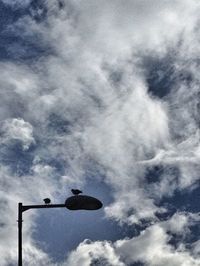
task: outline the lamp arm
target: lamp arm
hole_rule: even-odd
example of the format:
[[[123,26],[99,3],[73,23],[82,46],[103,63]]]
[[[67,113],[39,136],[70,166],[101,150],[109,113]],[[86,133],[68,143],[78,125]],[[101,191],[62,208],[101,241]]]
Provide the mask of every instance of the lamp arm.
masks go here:
[[[61,208],[65,207],[66,209],[66,205],[64,204],[48,204],[50,205],[44,204],[46,205],[22,205],[22,212],[26,211],[30,209],[33,209],[46,208],[44,209],[49,208]]]

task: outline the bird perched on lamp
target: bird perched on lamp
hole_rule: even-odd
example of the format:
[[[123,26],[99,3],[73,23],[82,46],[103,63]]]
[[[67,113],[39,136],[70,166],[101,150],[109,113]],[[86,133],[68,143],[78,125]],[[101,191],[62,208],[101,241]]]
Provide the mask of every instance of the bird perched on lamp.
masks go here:
[[[51,200],[49,198],[45,198],[44,200],[43,198],[44,203],[47,205],[51,203]]]
[[[71,189],[71,192],[75,195],[77,196],[81,193],[83,192],[77,189]]]

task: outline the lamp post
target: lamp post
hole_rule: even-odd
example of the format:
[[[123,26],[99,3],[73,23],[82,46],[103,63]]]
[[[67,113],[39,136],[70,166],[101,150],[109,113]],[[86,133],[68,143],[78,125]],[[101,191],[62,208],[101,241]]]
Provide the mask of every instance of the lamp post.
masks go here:
[[[93,197],[85,195],[75,195],[77,196],[72,196],[66,199],[65,204],[57,204],[29,205],[24,205],[20,202],[19,204],[18,202],[18,266],[22,266],[22,225],[23,221],[22,217],[23,212],[24,212],[30,209],[37,209],[41,208],[45,209],[50,208],[66,208],[70,210],[96,210],[100,209],[103,205],[99,200]]]

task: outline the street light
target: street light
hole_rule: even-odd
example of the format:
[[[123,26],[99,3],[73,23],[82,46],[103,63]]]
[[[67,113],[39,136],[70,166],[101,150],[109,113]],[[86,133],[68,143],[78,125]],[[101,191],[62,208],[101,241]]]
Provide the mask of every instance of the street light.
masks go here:
[[[18,202],[18,266],[22,266],[22,223],[23,221],[22,216],[23,212],[24,212],[30,209],[34,209],[45,208],[43,209],[52,208],[66,208],[70,210],[96,210],[100,209],[103,205],[99,200],[93,197],[85,195],[75,195],[77,196],[72,196],[66,199],[65,204],[52,204],[46,205],[48,204],[40,205],[24,205],[20,202],[19,204]]]

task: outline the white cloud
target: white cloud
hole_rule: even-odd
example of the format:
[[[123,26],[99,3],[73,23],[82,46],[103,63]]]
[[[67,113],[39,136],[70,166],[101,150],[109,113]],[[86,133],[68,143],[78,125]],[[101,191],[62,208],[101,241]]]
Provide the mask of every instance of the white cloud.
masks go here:
[[[200,255],[200,241],[199,240],[197,241],[193,244],[193,251],[195,257],[196,255],[197,259]]]
[[[175,250],[172,246],[167,243],[170,237],[166,234],[165,230],[158,225],[153,225],[140,234],[142,235],[135,238],[128,240],[121,240],[116,243],[117,251],[118,255],[120,252],[127,264],[136,261],[141,261],[150,265],[161,265],[165,266],[170,265],[176,266],[180,265],[185,266],[200,265],[198,260],[191,256],[190,252],[186,251],[183,247],[179,249]]]
[[[78,246],[76,250],[72,252],[67,260],[67,264],[72,266],[76,266],[80,265],[87,266],[89,265],[96,260],[98,260],[100,265],[107,265],[120,266],[124,266],[126,265],[122,262],[121,262],[119,257],[115,252],[114,248],[113,248],[111,243],[104,241],[106,242],[92,242],[88,240],[86,240]]]
[[[32,203],[37,201],[38,199],[42,200],[41,195],[44,195],[44,190],[47,192],[51,188],[47,184],[44,179],[39,182],[38,176],[25,176],[20,178],[16,178],[16,176],[13,176],[8,167],[1,166],[0,169],[1,178],[0,181],[1,188],[0,197],[1,211],[0,242],[0,251],[1,255],[0,262],[1,265],[8,265],[12,262],[16,265],[17,257],[17,216],[18,202],[22,202],[26,204]],[[34,230],[33,225],[37,214],[33,211],[25,213],[24,212],[23,235],[24,261],[25,265],[46,265],[40,263],[43,259],[47,260],[47,255],[42,251],[38,249],[36,244],[32,239],[32,234]],[[34,259],[34,263],[32,262]]]
[[[193,187],[199,178],[199,111],[198,107],[199,77],[199,67],[195,60],[199,53],[198,17],[200,6],[196,0],[157,1],[100,1],[86,1],[65,1],[65,6],[61,11],[57,1],[45,1],[48,17],[39,23],[29,16],[25,16],[9,28],[25,37],[37,37],[37,41],[53,49],[54,54],[41,58],[30,66],[7,62],[0,64],[1,98],[0,113],[2,124],[2,143],[8,143],[13,140],[19,140],[26,151],[35,142],[34,135],[39,141],[34,153],[35,159],[31,168],[32,175],[23,176],[23,181],[28,187],[27,192],[20,178],[10,172],[1,179],[3,188],[9,187],[9,192],[2,193],[2,199],[6,198],[9,202],[23,200],[32,202],[44,196],[44,191],[53,197],[57,189],[66,183],[82,185],[85,181],[85,174],[91,159],[98,164],[96,169],[105,174],[105,181],[113,190],[113,202],[105,208],[107,216],[131,225],[145,219],[149,220],[149,227],[139,236],[129,240],[121,240],[113,245],[107,242],[83,243],[70,256],[68,260],[69,265],[80,265],[79,260],[83,259],[86,266],[95,258],[103,257],[115,265],[125,265],[121,257],[129,263],[137,260],[142,260],[150,265],[198,265],[197,261],[188,251],[173,249],[167,242],[169,238],[165,230],[166,228],[175,232],[182,232],[189,220],[188,216],[178,214],[166,223],[150,226],[159,220],[155,214],[166,211],[166,206],[157,207],[156,201],[165,196],[172,196],[176,189],[180,190]],[[170,50],[174,52],[173,65],[176,82],[170,86],[168,95],[161,100],[148,92],[147,71],[148,66],[142,64],[144,57],[154,58],[165,61]],[[148,170],[156,165],[163,165],[164,169],[176,167],[180,173],[178,177],[170,171],[166,170],[154,185],[148,185],[145,176]],[[51,158],[61,161],[66,167],[66,172],[59,178],[60,172],[54,179],[55,169],[44,161]],[[188,85],[186,81],[181,79],[179,73],[186,70],[191,72],[192,82]],[[58,116],[66,126],[60,134],[57,129],[59,125]],[[56,114],[55,125],[50,128],[50,116]],[[28,234],[27,249],[33,244],[30,233]],[[9,213],[14,216],[15,209],[10,206]],[[19,191],[13,199],[17,187]],[[8,246],[11,240],[8,234]],[[198,251],[198,242],[194,249]]]
[[[196,214],[184,212],[177,212],[169,219],[160,223],[160,225],[165,231],[177,234],[180,234],[182,237],[183,238],[189,234],[191,234],[191,232],[189,228],[190,227],[195,224],[198,224],[200,218],[199,214]]]
[[[30,147],[30,145],[35,143],[35,140],[33,136],[33,129],[32,125],[28,122],[25,122],[23,119],[19,118],[16,118],[12,119],[3,120],[1,128],[1,133],[3,136],[2,143],[8,143],[13,140],[17,140],[21,142],[23,146],[23,149],[26,150]]]
[[[142,262],[149,266],[153,265],[165,266],[169,265],[178,266],[192,266],[194,265],[199,266],[200,264],[199,260],[188,251],[185,246],[181,245],[176,249],[171,245],[167,242],[170,240],[170,235],[167,234],[166,227],[164,230],[162,223],[160,224],[156,224],[151,226],[142,232],[139,236],[131,238],[132,239],[119,240],[114,243],[103,241],[105,242],[96,242],[86,241],[80,244],[76,250],[71,253],[67,261],[68,264],[73,266],[80,265],[80,261],[84,265],[89,265],[95,259],[99,259],[102,263],[103,266],[103,259],[107,261],[109,265],[130,265],[136,262]],[[184,226],[181,230],[184,234]],[[174,232],[177,232],[177,227]],[[178,232],[180,230],[179,226]],[[196,247],[198,244],[196,242]]]

